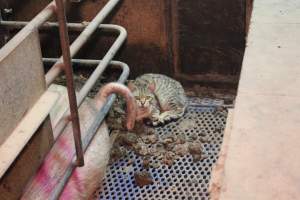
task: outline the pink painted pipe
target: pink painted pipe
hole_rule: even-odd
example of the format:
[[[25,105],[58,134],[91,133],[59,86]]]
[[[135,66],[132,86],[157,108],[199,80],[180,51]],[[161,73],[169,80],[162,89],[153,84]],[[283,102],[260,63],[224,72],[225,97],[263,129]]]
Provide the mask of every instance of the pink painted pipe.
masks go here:
[[[111,146],[107,128],[103,123],[85,152],[85,165],[74,169],[71,176],[64,189],[59,199],[64,200],[81,200],[90,199],[102,180],[109,158],[109,153]],[[39,170],[27,186],[21,199],[26,200],[43,200],[52,199],[52,195],[59,182],[63,176],[67,168],[72,161],[75,151],[73,142],[72,129],[70,125],[68,125],[61,135],[60,135],[50,151],[47,155],[39,169]],[[118,83],[109,83],[102,88],[95,98],[96,108],[98,110],[102,107],[109,95],[115,93],[122,95],[125,99],[127,104],[127,119],[126,126],[130,131],[134,126],[137,109],[134,97],[127,87]],[[87,101],[79,108],[82,132],[82,137],[85,137],[86,132],[91,124],[95,115],[95,106],[90,105]]]

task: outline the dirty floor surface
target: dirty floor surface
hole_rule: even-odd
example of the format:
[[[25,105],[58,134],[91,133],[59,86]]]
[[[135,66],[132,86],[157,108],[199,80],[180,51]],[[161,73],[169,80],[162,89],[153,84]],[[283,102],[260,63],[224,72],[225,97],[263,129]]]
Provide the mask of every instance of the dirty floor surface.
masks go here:
[[[211,169],[218,157],[223,137],[223,132],[227,115],[226,109],[222,111],[218,109],[223,102],[211,100],[206,100],[196,101],[190,100],[190,105],[185,116],[177,121],[170,123],[162,127],[155,128],[155,133],[160,137],[170,134],[177,135],[184,134],[188,137],[194,134],[201,138],[204,131],[208,137],[208,142],[202,144],[204,153],[208,157],[196,162],[190,154],[185,155],[177,158],[173,164],[169,165],[161,163],[154,157],[151,158],[151,162],[159,164],[155,166],[145,167],[143,163],[143,157],[137,155],[132,151],[127,152],[125,156],[111,165],[107,170],[103,186],[98,192],[96,199],[195,199],[204,200],[209,199],[208,186],[211,173]],[[139,186],[135,182],[141,179],[136,175],[141,172],[145,179]]]

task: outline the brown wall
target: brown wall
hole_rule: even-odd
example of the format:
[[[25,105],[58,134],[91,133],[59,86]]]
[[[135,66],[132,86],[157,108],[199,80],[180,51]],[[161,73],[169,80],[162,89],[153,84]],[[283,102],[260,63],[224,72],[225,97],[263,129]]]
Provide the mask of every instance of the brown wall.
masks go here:
[[[182,72],[189,74],[194,74],[217,73],[223,75],[237,75],[239,74],[244,48],[244,10],[243,0],[180,0],[177,5],[178,19],[178,23],[177,27],[179,44],[178,48],[179,52],[180,62],[179,64]]]
[[[246,1],[242,0],[224,0],[224,1],[212,0],[123,0],[114,12],[106,21],[124,26],[128,32],[128,38],[127,43],[123,48],[117,59],[127,62],[131,68],[133,77],[142,73],[151,72],[162,73],[174,76],[174,71],[178,71],[187,75],[215,75],[209,76],[213,83],[227,79],[236,85],[239,76],[245,43]],[[83,0],[80,4],[73,3],[69,10],[68,17],[70,22],[90,21],[108,0]],[[15,7],[13,19],[25,20],[29,20],[50,1],[42,0],[24,0],[15,6],[11,0],[11,5]],[[98,35],[92,38],[93,41],[87,44],[88,48],[83,49],[77,57],[86,58],[94,58],[99,59],[112,43],[113,37],[105,36],[100,38]],[[50,37],[43,37],[43,54],[46,56],[56,56],[59,54],[59,42],[56,34],[52,32]],[[196,81],[202,81],[201,77],[197,76]],[[207,78],[204,79],[207,83]]]

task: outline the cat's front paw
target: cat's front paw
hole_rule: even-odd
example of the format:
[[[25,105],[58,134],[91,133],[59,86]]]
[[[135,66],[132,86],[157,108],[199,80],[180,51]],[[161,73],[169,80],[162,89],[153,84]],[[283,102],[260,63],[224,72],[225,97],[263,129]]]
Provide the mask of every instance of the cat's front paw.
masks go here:
[[[162,123],[159,121],[152,121],[152,125],[156,127],[157,126],[161,125]]]
[[[165,120],[163,117],[159,116],[153,116],[152,121],[152,125],[154,126],[158,126],[164,124]]]

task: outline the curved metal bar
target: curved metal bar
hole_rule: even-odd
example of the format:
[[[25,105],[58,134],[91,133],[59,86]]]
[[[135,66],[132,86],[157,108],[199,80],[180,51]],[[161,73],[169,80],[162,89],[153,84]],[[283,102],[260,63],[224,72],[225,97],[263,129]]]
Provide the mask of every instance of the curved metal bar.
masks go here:
[[[78,105],[82,105],[81,104],[84,98],[88,93],[96,82],[112,59],[125,41],[127,37],[127,32],[123,27],[116,25],[104,25],[103,28],[106,27],[106,29],[117,30],[119,31],[119,35],[117,39],[113,44],[107,53],[103,58],[90,77],[84,85],[80,91],[78,97]]]

